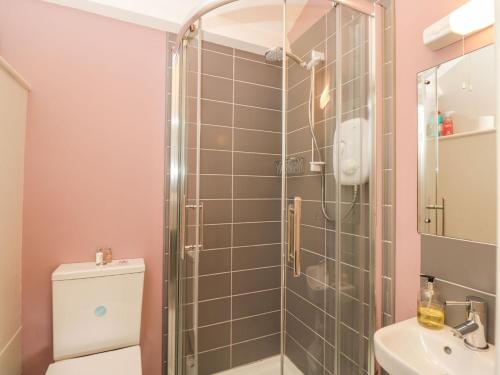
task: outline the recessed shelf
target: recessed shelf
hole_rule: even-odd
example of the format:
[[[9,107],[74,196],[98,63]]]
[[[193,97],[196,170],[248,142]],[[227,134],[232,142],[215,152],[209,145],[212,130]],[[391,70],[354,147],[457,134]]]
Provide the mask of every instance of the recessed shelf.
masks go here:
[[[490,129],[478,130],[466,132],[459,133],[451,135],[443,136],[438,137],[439,141],[443,140],[460,138],[465,137],[477,135],[490,133],[494,133],[496,130],[496,128],[492,128]]]

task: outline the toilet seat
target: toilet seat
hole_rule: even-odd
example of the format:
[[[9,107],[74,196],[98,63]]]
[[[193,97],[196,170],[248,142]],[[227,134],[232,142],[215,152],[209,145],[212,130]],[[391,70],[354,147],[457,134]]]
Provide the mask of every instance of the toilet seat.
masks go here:
[[[141,362],[141,354],[139,345],[127,348],[75,358],[59,361],[50,365],[45,375],[108,375],[112,374],[129,375],[142,375]]]

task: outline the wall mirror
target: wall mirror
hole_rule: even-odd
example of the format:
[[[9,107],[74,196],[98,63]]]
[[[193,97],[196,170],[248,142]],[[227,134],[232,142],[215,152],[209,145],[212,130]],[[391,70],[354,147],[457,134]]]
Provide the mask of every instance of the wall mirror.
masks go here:
[[[463,239],[487,243],[496,243],[496,103],[495,50],[493,44],[480,49],[422,72],[417,75],[418,100],[418,229],[420,233]]]

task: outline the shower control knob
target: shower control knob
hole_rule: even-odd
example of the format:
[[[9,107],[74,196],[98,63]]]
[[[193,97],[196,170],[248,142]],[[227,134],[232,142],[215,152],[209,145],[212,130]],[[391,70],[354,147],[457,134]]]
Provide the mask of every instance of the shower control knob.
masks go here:
[[[347,175],[352,175],[357,172],[358,166],[356,160],[355,160],[351,158],[350,159],[346,159],[343,164],[343,168],[342,169],[344,174]]]

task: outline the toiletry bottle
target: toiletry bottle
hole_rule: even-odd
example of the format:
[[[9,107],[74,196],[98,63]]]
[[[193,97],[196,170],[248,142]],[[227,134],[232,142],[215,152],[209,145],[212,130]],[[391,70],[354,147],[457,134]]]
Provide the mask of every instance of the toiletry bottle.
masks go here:
[[[97,266],[99,266],[103,265],[103,250],[100,248],[99,247],[96,251],[95,258],[95,262]]]
[[[443,128],[443,115],[440,110],[439,112],[438,110],[437,125],[437,134],[438,136],[442,136]]]
[[[440,110],[439,112],[438,110],[438,124],[441,124],[443,121],[443,115]]]
[[[437,290],[434,285],[434,276],[428,275],[419,275],[427,280],[426,284],[421,288],[418,296],[417,313],[417,319],[420,325],[432,329],[441,329],[444,325],[444,304]]]
[[[442,135],[445,136],[452,135],[454,132],[454,126],[452,117],[452,112],[448,112],[445,117],[443,121],[442,128]]]
[[[112,262],[112,249],[109,247],[108,247],[103,250],[103,262],[104,264],[108,264]]]

